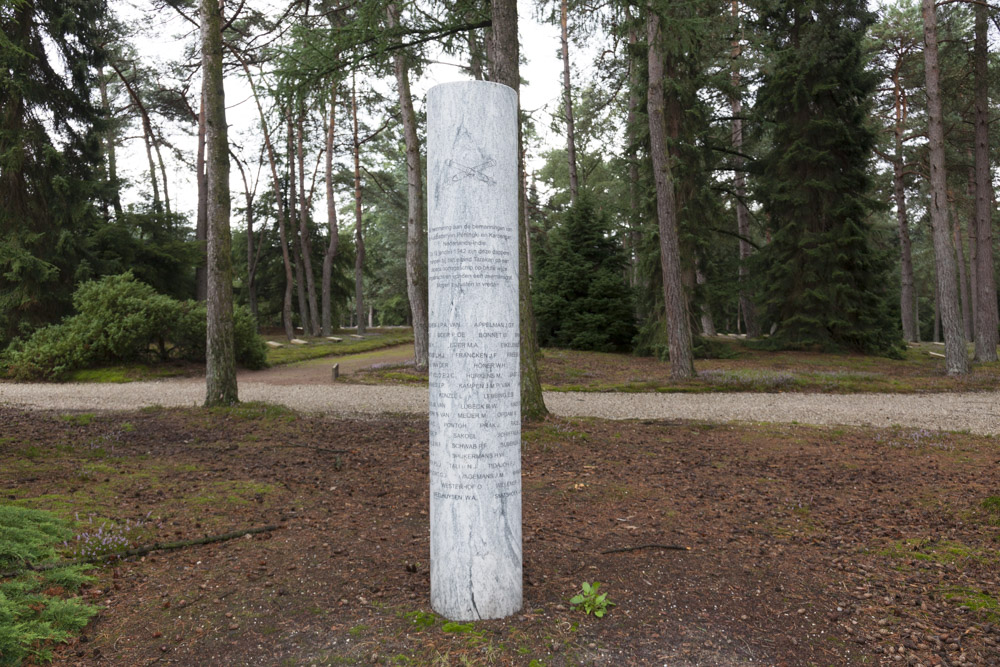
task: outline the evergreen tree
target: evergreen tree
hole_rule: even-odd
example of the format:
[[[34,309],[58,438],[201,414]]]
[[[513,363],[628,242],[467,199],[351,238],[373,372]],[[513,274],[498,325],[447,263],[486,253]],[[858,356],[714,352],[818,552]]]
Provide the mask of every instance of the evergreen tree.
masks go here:
[[[98,46],[107,5],[101,0],[16,0],[0,3],[0,214],[0,346],[12,336],[58,318],[68,310],[75,283],[91,274],[86,240],[99,221],[91,201],[101,198],[94,168],[100,159],[99,110],[90,100],[90,89],[96,88],[94,75],[104,56]]]
[[[610,224],[606,215],[596,210],[589,197],[583,192],[567,212],[564,223],[549,234],[547,249],[539,257],[535,282],[534,298],[540,345],[599,351],[627,351],[636,332],[633,316],[632,296],[626,281],[627,260],[618,242],[609,235]]]
[[[897,311],[889,302],[888,254],[880,250],[869,217],[876,204],[867,197],[871,184],[867,169],[875,138],[867,123],[877,76],[866,68],[862,39],[874,19],[862,0],[777,0],[765,3],[761,13],[763,33],[769,35],[771,60],[764,70],[756,106],[768,146],[757,165],[757,187],[770,228],[772,240],[764,249],[763,303],[776,331],[769,344],[786,347],[818,346],[890,354],[898,349]]]

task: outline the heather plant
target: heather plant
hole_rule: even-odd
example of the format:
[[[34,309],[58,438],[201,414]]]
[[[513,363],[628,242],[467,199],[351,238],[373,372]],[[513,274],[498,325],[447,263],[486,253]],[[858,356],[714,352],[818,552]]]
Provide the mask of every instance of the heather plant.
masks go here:
[[[98,560],[123,554],[129,549],[137,545],[141,537],[149,533],[148,514],[145,518],[137,521],[126,519],[125,523],[118,523],[103,521],[99,524],[95,524],[93,516],[89,517],[84,529],[79,532],[70,539],[63,542],[63,547],[72,558],[80,560]]]

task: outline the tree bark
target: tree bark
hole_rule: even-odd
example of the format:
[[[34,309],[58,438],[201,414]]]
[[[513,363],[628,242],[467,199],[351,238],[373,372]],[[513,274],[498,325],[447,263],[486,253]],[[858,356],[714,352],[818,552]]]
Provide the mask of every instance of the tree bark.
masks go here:
[[[244,169],[240,161],[236,161],[244,186],[244,190],[246,205],[246,219],[247,229],[246,233],[247,243],[247,279],[248,305],[256,321],[258,315],[258,307],[256,293],[256,269],[257,265],[255,253],[253,221],[253,205],[254,193],[251,189]]]
[[[527,263],[527,245],[524,222],[523,196],[519,196],[519,285],[521,412],[522,419],[540,419],[548,413],[542,394],[537,365],[538,350],[536,325],[532,304]],[[492,30],[487,49],[490,56],[490,71],[494,81],[509,86],[519,94],[520,85],[517,4],[516,0],[495,0],[491,3],[492,17]],[[522,132],[519,118],[518,129],[518,155],[522,155]],[[523,161],[519,160],[518,187],[523,187]]]
[[[629,241],[630,285],[635,288],[640,284],[639,259],[641,240],[641,222],[639,188],[638,135],[638,126],[639,88],[641,80],[640,71],[635,53],[638,42],[638,31],[631,26],[628,33],[628,41],[631,54],[629,59],[630,85],[626,134],[627,138],[627,145],[629,208],[629,222],[628,237]],[[631,12],[626,8],[629,22],[632,22]],[[639,304],[637,299],[636,314],[638,315]]]
[[[218,0],[201,0],[201,32],[207,152],[206,167],[207,234],[207,304],[206,377],[206,406],[232,405],[238,402],[235,356],[230,226],[229,153],[226,117],[222,53],[221,12]]]
[[[300,105],[295,123],[296,127],[296,147],[299,175],[299,225],[302,263],[309,310],[309,326],[305,329],[311,336],[318,336],[320,332],[319,327],[319,312],[316,293],[315,278],[312,266],[312,249],[308,225],[310,203],[306,196],[305,182],[306,178],[304,166],[304,120],[305,112],[304,105]]]
[[[417,370],[425,370],[428,365],[428,323],[427,278],[424,268],[425,257],[423,180],[416,114],[414,110],[409,81],[409,68],[405,53],[398,48],[393,55],[395,73],[398,89],[406,149],[408,196],[407,238],[405,262],[407,282],[407,294],[410,306],[414,336],[414,362]],[[387,7],[389,27],[394,29],[399,23],[398,7],[393,3]]]
[[[289,172],[288,193],[289,210],[288,215],[291,232],[290,246],[292,254],[298,308],[303,337],[310,333],[309,312],[306,299],[301,242],[297,225],[298,211],[303,204],[298,201],[298,186],[291,104],[287,109],[287,152]]]
[[[207,240],[207,202],[206,161],[205,157],[206,145],[206,117],[204,90],[202,93],[198,120],[199,124],[196,163],[196,180],[198,196],[196,226],[196,241],[200,243]],[[204,254],[201,254],[195,270],[196,292],[196,300],[204,302],[207,297],[207,284],[206,263]],[[202,248],[201,253],[205,252]]]
[[[573,115],[569,55],[568,49],[567,0],[561,0],[561,53],[563,64],[563,75],[564,103],[567,132],[567,153],[569,174],[571,203],[575,203],[578,197],[579,187],[577,168]]]
[[[906,113],[903,104],[897,61],[897,67],[893,75],[895,99],[895,119],[894,130],[895,152],[893,163],[895,203],[900,242],[901,289],[900,296],[901,316],[904,339],[908,341],[917,341],[919,337],[915,308],[916,304],[911,246],[908,216],[906,205],[904,181],[904,161],[902,136]]]
[[[116,220],[121,220],[124,215],[120,195],[120,186],[117,175],[116,145],[114,130],[109,127],[103,138],[103,144],[107,167],[107,178],[112,190],[111,195],[111,201]],[[110,120],[112,113],[107,92],[107,77],[102,66],[99,70],[99,89],[102,109],[106,116]]]
[[[352,81],[352,103],[354,170],[355,204],[355,239],[356,253],[355,264],[355,299],[357,327],[357,334],[362,336],[365,332],[365,312],[363,290],[363,273],[365,253],[362,218],[362,194],[360,174],[360,146],[357,111],[356,86]]]
[[[670,171],[664,112],[664,63],[660,45],[659,17],[649,5],[647,21],[648,51],[648,87],[647,103],[650,139],[656,194],[656,203],[660,242],[661,265],[668,332],[668,344],[671,366],[671,379],[694,377],[693,351],[686,299],[682,285],[674,185]]]
[[[700,308],[700,318],[702,329],[702,333],[706,336],[715,336],[717,333],[711,313],[711,310],[707,301],[703,299]],[[700,286],[707,284],[706,277],[700,268],[695,269],[696,284]]]
[[[336,97],[336,81],[331,85],[330,116],[326,139],[325,170],[325,179],[328,221],[328,243],[324,256],[322,271],[322,336],[332,336],[332,326],[331,281],[333,262],[336,257],[339,243],[339,231],[333,185],[333,149],[335,137]]]
[[[748,338],[760,337],[761,333],[750,285],[750,275],[748,263],[753,251],[750,241],[749,211],[745,203],[746,199],[745,177],[743,172],[744,160],[741,155],[743,146],[742,111],[742,103],[740,94],[741,78],[739,61],[742,51],[738,32],[732,43],[732,66],[731,81],[733,93],[730,101],[732,120],[731,139],[734,151],[734,189],[737,224],[737,232],[739,236],[739,266],[738,270],[739,290],[739,304],[743,317]],[[739,0],[732,0],[732,12],[735,24],[739,22]]]
[[[952,233],[952,240],[955,250],[958,273],[960,301],[965,338],[967,342],[972,338],[973,328],[973,317],[968,278],[965,258],[961,219],[957,214],[954,204],[950,203],[950,218],[953,222]]]
[[[975,222],[977,245],[975,260],[977,283],[976,288],[975,359],[980,362],[997,361],[998,329],[998,308],[993,263],[993,237],[991,217],[993,201],[992,176],[989,159],[988,130],[989,96],[987,28],[987,6],[978,2],[975,6],[974,51],[975,118],[974,140],[975,144]]]
[[[922,0],[922,13],[924,28],[924,51],[928,114],[928,139],[930,155],[930,215],[936,267],[938,303],[945,341],[946,371],[948,375],[963,375],[968,373],[968,360],[959,304],[959,292],[956,280],[956,260],[951,241],[947,205],[947,189],[942,106],[940,88],[940,73],[938,53],[936,10],[934,0]]]

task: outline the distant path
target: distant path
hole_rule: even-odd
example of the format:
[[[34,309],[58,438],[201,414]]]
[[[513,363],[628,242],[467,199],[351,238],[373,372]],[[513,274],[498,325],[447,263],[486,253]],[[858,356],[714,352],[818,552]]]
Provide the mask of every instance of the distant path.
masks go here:
[[[1000,434],[1000,392],[907,395],[901,394],[864,394],[840,395],[783,393],[775,394],[745,393],[683,394],[621,393],[570,393],[546,392],[545,401],[552,413],[562,416],[589,416],[613,419],[686,419],[716,421],[741,421],[888,426],[895,424],[907,427],[967,431],[979,434]],[[169,407],[200,405],[204,399],[204,379],[175,379],[124,384],[30,384],[0,383],[0,404],[39,410],[74,410],[81,411],[130,410],[152,405]],[[338,384],[325,380],[323,384],[288,384],[252,381],[245,374],[238,390],[243,401],[263,401],[284,405],[297,410],[336,414],[427,413],[427,388]],[[324,368],[329,379],[329,362]]]
[[[293,385],[330,384],[333,364],[338,364],[340,375],[348,375],[374,364],[393,363],[401,363],[412,360],[414,356],[413,343],[375,349],[367,352],[340,356],[333,355],[295,363],[277,366],[258,371],[242,370],[238,371],[238,380],[241,384],[245,382],[257,382],[275,385]]]

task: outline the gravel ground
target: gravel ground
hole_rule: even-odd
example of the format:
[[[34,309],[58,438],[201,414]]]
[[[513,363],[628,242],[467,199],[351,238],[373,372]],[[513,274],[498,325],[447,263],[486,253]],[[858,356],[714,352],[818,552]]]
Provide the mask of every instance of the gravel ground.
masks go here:
[[[590,416],[611,419],[687,419],[717,421],[784,422],[830,425],[904,426],[946,430],[965,430],[978,434],[1000,434],[1000,392],[923,394],[869,394],[837,395],[782,393],[645,394],[635,393],[554,393],[545,393],[546,405],[558,416]],[[38,410],[77,411],[131,410],[153,405],[168,407],[200,405],[204,399],[204,380],[184,379],[122,384],[46,384],[0,383],[0,404]],[[334,384],[280,385],[257,382],[240,382],[240,400],[281,404],[297,410],[335,414],[427,413],[427,392],[426,388]]]

